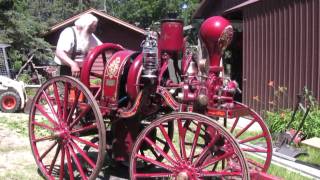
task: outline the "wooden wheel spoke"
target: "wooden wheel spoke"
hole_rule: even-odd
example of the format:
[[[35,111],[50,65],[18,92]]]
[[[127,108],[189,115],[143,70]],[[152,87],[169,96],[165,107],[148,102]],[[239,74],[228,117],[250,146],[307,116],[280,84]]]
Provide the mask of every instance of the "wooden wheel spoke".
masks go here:
[[[95,94],[94,95],[95,100],[96,99],[101,95],[102,89],[100,86],[99,88]]]
[[[233,176],[242,177],[242,176],[241,172],[234,172],[220,171],[216,172],[218,171],[202,171],[200,177],[211,177],[209,176],[216,177],[221,177],[228,176],[226,177],[231,176],[231,177]]]
[[[204,147],[202,151],[199,155],[199,156],[193,164],[196,165],[197,165],[204,160],[212,146],[216,143],[217,139],[216,137],[214,138],[212,138],[205,148]]]
[[[238,115],[232,126],[230,130],[231,135],[232,134],[234,130],[238,123],[240,117]]]
[[[259,139],[264,137],[264,133],[262,133],[262,134],[247,138],[239,141],[240,144],[246,143],[252,141]]]
[[[204,127],[200,129],[203,131],[204,133],[206,131]],[[192,124],[197,125],[197,123],[196,123],[192,120],[191,122]],[[191,127],[190,129],[189,127],[188,130],[192,131]]]
[[[199,147],[204,148],[205,146],[205,144],[196,143],[195,146],[195,147]],[[186,142],[185,144],[188,146],[192,146],[193,142]]]
[[[83,180],[87,180],[87,175],[86,177],[83,167],[82,169],[82,164],[77,156],[77,155],[74,151],[73,147],[70,145],[68,145],[68,148],[71,153],[71,156],[76,166],[79,171],[80,175],[81,176]]]
[[[48,140],[52,140],[56,139],[56,136],[50,135],[51,136],[47,136],[36,139],[35,139],[32,141],[36,143],[39,142]]]
[[[66,83],[64,89],[64,100],[63,105],[64,103],[63,108],[63,121],[66,122],[68,113],[67,114],[68,108],[69,92],[69,83]]]
[[[146,173],[144,174],[140,173],[136,173],[134,176],[136,177],[143,178],[147,178],[154,177],[152,178],[161,177],[165,177],[163,178],[172,177],[173,175],[173,173],[170,173],[161,172],[157,173]]]
[[[93,125],[86,126],[79,129],[72,130],[71,133],[72,134],[85,132],[90,130],[97,129],[97,124],[91,124]]]
[[[173,154],[176,159],[176,160],[180,161],[181,159],[178,153],[171,140],[169,136],[162,125],[160,123],[159,128],[160,130],[166,141],[166,142],[169,146]]]
[[[72,166],[71,156],[70,155],[69,149],[66,145],[65,150],[66,150],[65,153],[66,151],[67,165],[69,174],[69,178],[72,180],[74,180],[74,174]]]
[[[250,123],[239,132],[236,134],[235,138],[238,138],[240,136],[252,126],[255,122],[253,119]]]
[[[268,152],[267,149],[263,149],[251,147],[247,148],[241,148],[242,151],[251,152],[263,153],[267,153]]]
[[[40,156],[40,160],[41,160],[45,157],[46,157],[49,152],[56,146],[57,142],[56,140],[55,142],[51,144],[47,150]]]
[[[56,121],[51,118],[53,117],[50,117],[50,116],[41,105],[37,104],[35,104],[35,106],[43,116],[45,116],[56,128],[58,125]]]
[[[91,106],[87,105],[86,105],[85,109],[80,112],[80,113],[70,125],[70,129],[71,129],[77,124],[78,124],[81,119],[82,118],[88,113],[91,108]]]
[[[97,166],[95,164],[85,152],[73,141],[71,141],[72,148],[73,147],[75,147],[78,153],[79,152],[81,155],[93,169],[94,168]]]
[[[43,90],[42,92],[44,96],[46,101],[47,101],[49,108],[56,119],[56,121],[59,121],[59,118],[57,117],[59,117],[57,113],[54,109],[53,105],[48,96],[46,92]]]
[[[202,127],[200,130],[199,137],[202,137],[200,138],[205,139],[205,135],[203,134],[201,134],[201,132],[205,133],[205,131]],[[196,131],[190,128],[187,129],[187,130],[193,133],[197,132]]]
[[[180,119],[178,119],[177,122],[178,126],[179,138],[180,149],[182,158],[186,160],[187,159],[185,146],[185,142],[186,128],[184,128],[182,124],[182,120]]]
[[[67,124],[70,124],[70,122],[74,113],[75,110],[78,104],[79,97],[80,95],[80,91],[77,89],[75,89],[75,97],[70,110],[67,118]]]
[[[55,154],[52,161],[50,165],[49,172],[50,176],[52,173],[52,171],[56,162],[58,156],[61,148],[60,149],[61,145],[62,144],[58,144],[58,146],[56,150]]]
[[[137,158],[141,159],[145,161],[155,165],[166,169],[172,172],[173,167],[165,164],[156,160],[150,158],[137,154],[136,157]]]
[[[34,121],[31,123],[33,124],[40,127],[45,128],[47,130],[49,130],[53,132],[54,130],[55,132],[54,128],[51,127],[43,123],[38,122]]]
[[[248,163],[254,165],[256,167],[258,167],[262,169],[264,168],[264,165],[260,163],[255,160],[248,158],[246,158]]]
[[[201,128],[201,124],[200,121],[197,125],[196,131],[195,132],[194,139],[192,144],[189,158],[189,162],[192,162],[193,160],[194,155],[195,151],[199,136]]]
[[[154,148],[155,148],[155,149],[158,153],[172,164],[177,164],[172,158],[168,156],[169,155],[165,153],[162,149],[163,148],[161,148],[157,145],[151,140],[147,137],[144,138],[147,143]]]
[[[98,145],[95,144],[87,140],[81,138],[75,137],[77,136],[73,136],[71,135],[70,137],[75,140],[89,146],[94,148],[97,149],[98,149]]]
[[[59,180],[63,180],[64,178],[64,168],[65,154],[65,149],[63,145],[61,147],[61,153],[60,164],[59,179]]]
[[[53,83],[53,87],[56,103],[57,104],[58,116],[60,118],[62,118],[62,107],[60,97],[58,90],[58,88],[56,83],[57,82]]]
[[[217,156],[215,156],[211,159],[205,162],[200,168],[201,169],[203,169],[209,166],[225,159],[230,157],[235,153],[232,151],[228,152],[225,152],[224,154]]]

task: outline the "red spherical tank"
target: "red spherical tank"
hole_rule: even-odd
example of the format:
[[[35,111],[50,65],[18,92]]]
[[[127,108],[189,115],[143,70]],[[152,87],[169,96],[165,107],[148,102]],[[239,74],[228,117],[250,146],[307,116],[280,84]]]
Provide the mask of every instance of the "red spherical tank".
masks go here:
[[[174,19],[167,19],[161,21],[161,31],[159,41],[160,52],[165,51],[170,52],[174,52],[181,51],[183,47],[183,22],[182,20]]]
[[[224,50],[230,43],[232,39],[233,34],[233,30],[231,25],[229,21],[224,18],[220,16],[214,16],[205,20],[202,24],[200,30],[200,34],[201,38],[204,42],[209,54],[210,62],[210,66],[219,66],[221,56]]]

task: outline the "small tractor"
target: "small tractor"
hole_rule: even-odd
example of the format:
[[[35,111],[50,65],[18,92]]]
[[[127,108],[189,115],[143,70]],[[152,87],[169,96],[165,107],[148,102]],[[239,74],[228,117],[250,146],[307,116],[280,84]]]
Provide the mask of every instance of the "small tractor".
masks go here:
[[[0,110],[3,112],[9,113],[16,112],[23,109],[25,106],[26,100],[25,85],[23,82],[19,81],[13,79],[13,75],[11,72],[10,66],[9,64],[10,60],[9,60],[7,51],[10,46],[11,45],[5,44],[0,44]]]

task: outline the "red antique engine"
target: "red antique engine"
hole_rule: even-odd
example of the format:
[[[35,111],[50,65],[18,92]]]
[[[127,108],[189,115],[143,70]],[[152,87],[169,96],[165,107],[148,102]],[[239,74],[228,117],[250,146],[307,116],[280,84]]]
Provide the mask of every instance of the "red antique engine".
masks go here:
[[[71,77],[63,76],[54,78],[45,83],[36,94],[30,113],[29,133],[32,150],[38,166],[46,178],[95,179],[104,165],[106,155],[116,164],[128,164],[131,179],[155,178],[172,179],[210,179],[214,178],[229,179],[249,179],[274,178],[265,174],[270,165],[272,153],[271,136],[262,118],[250,108],[233,100],[234,95],[239,88],[236,82],[222,76],[223,68],[220,64],[222,54],[231,41],[233,33],[232,27],[228,21],[222,17],[216,16],[208,19],[201,25],[200,36],[206,47],[208,57],[199,58],[198,52],[193,51],[188,47],[183,35],[183,21],[175,19],[162,20],[160,33],[154,32],[148,32],[146,39],[142,43],[142,52],[137,52],[126,49],[119,45],[107,43],[97,47],[87,57],[82,69],[80,81]],[[92,67],[99,59],[103,61],[104,71],[100,73],[93,72]],[[108,60],[105,56],[110,50],[115,52]],[[92,83],[93,76],[98,83]],[[255,156],[260,157],[258,162]]]

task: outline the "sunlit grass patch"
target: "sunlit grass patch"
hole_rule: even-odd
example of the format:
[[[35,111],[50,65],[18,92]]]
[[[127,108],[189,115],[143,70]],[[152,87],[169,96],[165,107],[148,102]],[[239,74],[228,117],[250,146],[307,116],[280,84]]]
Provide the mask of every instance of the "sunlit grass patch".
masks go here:
[[[267,173],[274,176],[282,178],[286,180],[309,180],[310,178],[303,176],[298,173],[291,171],[287,169],[274,164],[271,164],[269,168]],[[262,160],[259,158],[255,156],[248,154],[246,154],[246,157],[256,161],[262,163]]]
[[[1,125],[9,129],[14,131],[20,135],[25,136],[29,135],[28,134],[28,118],[29,118],[27,114],[17,114],[19,115],[10,114],[10,116],[7,115],[9,114],[1,113],[0,114],[0,125]]]
[[[320,150],[312,147],[307,146],[303,146],[300,148],[307,150],[305,151],[309,154],[307,155],[302,155],[297,157],[297,159],[302,161],[305,162],[313,164],[320,166]]]

